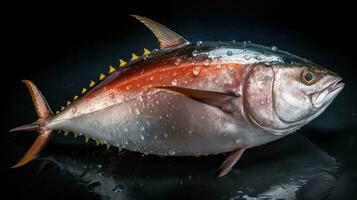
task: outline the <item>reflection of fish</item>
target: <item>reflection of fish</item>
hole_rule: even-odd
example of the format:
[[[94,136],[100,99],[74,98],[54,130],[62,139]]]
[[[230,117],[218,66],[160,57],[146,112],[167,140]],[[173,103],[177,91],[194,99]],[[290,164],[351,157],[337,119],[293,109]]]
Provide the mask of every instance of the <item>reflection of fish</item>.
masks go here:
[[[24,81],[30,90],[39,118],[36,122],[13,129],[11,131],[38,131],[40,134],[30,149],[15,167],[21,166],[31,160],[45,145],[51,136],[53,130],[61,130],[84,134],[86,138],[93,138],[102,143],[148,154],[175,156],[195,156],[231,152],[220,168],[218,176],[226,175],[246,149],[273,141],[293,132],[321,114],[343,88],[344,84],[340,82],[341,78],[332,72],[308,61],[283,51],[249,43],[201,42],[191,43],[165,27],[145,17],[134,16],[146,25],[156,36],[160,43],[160,50],[152,52],[145,50],[144,55],[139,57],[134,54],[130,63],[121,60],[119,69],[111,67],[108,76],[101,74],[100,78],[101,82],[80,98],[76,96],[74,102],[61,112],[54,116],[37,87],[31,81]],[[89,86],[94,85],[93,80]]]
[[[220,163],[220,156],[213,156],[202,158],[187,157],[166,159],[155,156],[144,157],[128,152],[116,158],[116,152],[95,149],[90,151],[89,147],[73,147],[53,146],[45,153],[52,155],[44,159],[51,161],[43,170],[40,178],[49,176],[52,182],[57,180],[69,182],[71,188],[79,186],[83,194],[92,194],[101,197],[97,199],[180,199],[184,196],[188,199],[270,199],[323,199],[329,194],[336,183],[334,176],[338,167],[334,158],[330,156],[304,137],[296,134],[270,144],[264,147],[251,149],[241,162],[242,168],[235,168],[230,175],[217,181],[211,177],[214,172],[213,165]],[[44,192],[52,194],[61,189],[53,185],[49,188]],[[42,185],[31,186],[38,192],[35,188],[42,188]],[[304,146],[303,150],[294,147]],[[164,168],[165,170],[158,170]]]

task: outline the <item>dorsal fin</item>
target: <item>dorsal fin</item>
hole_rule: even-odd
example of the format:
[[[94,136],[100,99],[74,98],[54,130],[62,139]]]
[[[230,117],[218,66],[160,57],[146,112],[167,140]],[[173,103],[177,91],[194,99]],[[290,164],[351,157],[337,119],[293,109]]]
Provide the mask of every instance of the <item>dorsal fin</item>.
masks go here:
[[[136,15],[131,15],[140,21],[152,31],[157,38],[160,44],[160,49],[180,44],[188,43],[188,41],[181,36],[164,26],[148,18]]]

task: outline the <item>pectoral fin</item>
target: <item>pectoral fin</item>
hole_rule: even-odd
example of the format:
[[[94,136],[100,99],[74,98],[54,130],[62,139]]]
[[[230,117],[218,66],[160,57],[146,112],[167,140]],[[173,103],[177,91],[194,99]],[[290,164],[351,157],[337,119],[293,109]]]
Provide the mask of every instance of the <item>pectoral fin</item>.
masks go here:
[[[232,168],[238,160],[239,160],[243,153],[245,149],[246,148],[240,148],[242,149],[238,149],[231,152],[221,165],[217,172],[216,177],[217,178],[223,177],[225,175],[229,172],[230,172]]]
[[[194,89],[186,88],[171,86],[158,86],[160,87],[155,87],[157,88],[164,89],[178,93],[186,96],[192,99],[221,109],[225,111],[228,111],[227,102],[228,102],[235,99],[235,98],[239,97],[239,95],[227,92],[226,93],[211,91],[200,90]]]

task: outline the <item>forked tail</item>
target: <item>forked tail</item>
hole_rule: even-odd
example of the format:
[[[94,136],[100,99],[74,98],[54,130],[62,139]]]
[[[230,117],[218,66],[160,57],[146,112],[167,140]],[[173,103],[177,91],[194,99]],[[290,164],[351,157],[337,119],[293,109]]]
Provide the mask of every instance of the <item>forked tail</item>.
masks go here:
[[[12,168],[19,167],[27,163],[37,156],[40,151],[42,150],[49,140],[52,134],[51,135],[52,130],[49,130],[45,128],[46,123],[52,118],[53,114],[46,101],[40,91],[31,81],[27,80],[23,80],[27,87],[30,93],[39,118],[36,122],[26,125],[21,126],[10,130],[10,132],[31,131],[37,131],[39,134],[34,143],[18,163],[11,167]]]

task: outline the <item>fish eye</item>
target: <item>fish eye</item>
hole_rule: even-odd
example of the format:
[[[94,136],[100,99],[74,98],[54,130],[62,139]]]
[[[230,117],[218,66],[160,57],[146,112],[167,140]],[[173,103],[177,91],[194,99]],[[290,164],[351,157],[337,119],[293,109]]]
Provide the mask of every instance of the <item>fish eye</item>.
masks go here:
[[[309,85],[313,84],[315,82],[316,78],[316,74],[312,71],[308,69],[305,69],[302,73],[301,78],[304,84]]]

